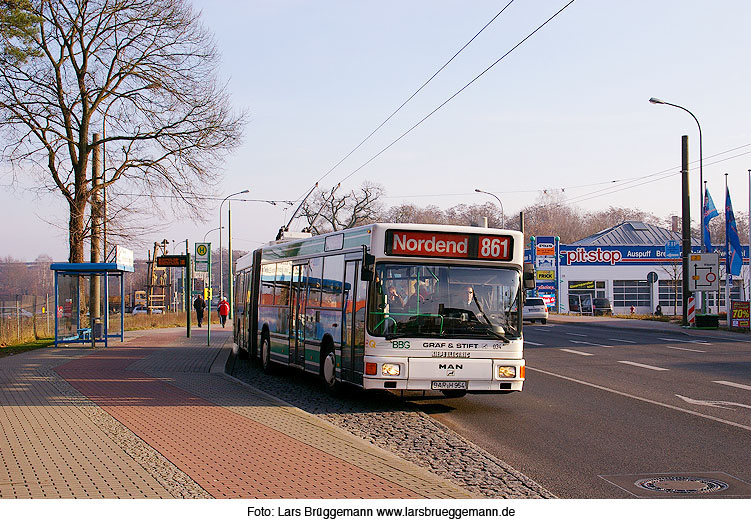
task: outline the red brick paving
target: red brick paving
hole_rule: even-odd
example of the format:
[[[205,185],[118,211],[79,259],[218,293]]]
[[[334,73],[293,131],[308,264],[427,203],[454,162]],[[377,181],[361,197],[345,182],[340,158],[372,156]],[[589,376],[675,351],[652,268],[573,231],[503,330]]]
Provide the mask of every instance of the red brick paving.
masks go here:
[[[60,376],[167,458],[216,498],[422,498],[419,494],[301,442],[251,419],[246,418],[144,373],[125,369],[134,363],[147,357],[153,350],[138,346],[123,346],[108,349],[67,363],[54,369]],[[166,344],[172,340],[170,336],[138,338],[142,346]]]

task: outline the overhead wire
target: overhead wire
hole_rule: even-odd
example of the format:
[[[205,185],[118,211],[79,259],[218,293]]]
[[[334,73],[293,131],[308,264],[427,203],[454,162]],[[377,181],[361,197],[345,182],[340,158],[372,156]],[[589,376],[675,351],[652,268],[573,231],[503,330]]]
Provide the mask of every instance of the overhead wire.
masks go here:
[[[615,187],[621,186],[633,182],[649,178],[657,178],[644,184],[662,180],[680,173],[680,166],[676,166],[643,176],[610,180],[586,184],[561,187],[546,187],[534,189],[528,189],[493,191],[497,194],[537,193],[557,190],[568,191],[580,188],[616,184]],[[417,197],[442,197],[466,195],[475,195],[474,191],[465,193],[449,193],[412,195],[386,196],[387,199],[399,199]],[[704,157],[704,160],[710,159],[736,151],[745,148],[751,147],[751,143],[749,143]],[[751,150],[709,163],[704,163],[705,167],[717,164],[739,157],[751,154]],[[613,190],[612,189],[602,189],[570,198],[570,200],[579,199],[588,195]],[[697,166],[700,162],[698,159],[690,162],[689,166]],[[617,191],[626,190],[633,187],[626,187]],[[593,198],[599,197],[596,194]],[[641,186],[641,184],[632,186]]]
[[[494,67],[559,15],[576,0],[571,0],[535,29],[489,66],[433,110],[426,115],[415,124],[378,152],[357,168],[341,180],[339,185],[356,174],[366,166],[376,159],[419,126],[465,90]]]
[[[226,199],[229,201],[254,202],[261,202],[270,204],[275,206],[281,204],[292,205],[293,202],[286,200],[269,200],[259,199],[237,198],[228,198],[192,195],[189,194],[185,196],[192,199],[212,201],[222,201]],[[175,196],[171,195],[138,194],[134,193],[118,193],[117,196],[136,197],[143,197],[167,199],[175,199]]]
[[[353,154],[386,124],[405,106],[418,94],[440,73],[492,23],[516,0],[511,0],[497,13],[468,41],[447,61],[437,70],[413,93],[403,102],[384,120],[373,130],[356,146],[316,181],[315,185],[317,185],[337,168]],[[308,193],[309,187],[302,195],[295,200],[296,203]]]
[[[676,171],[652,180],[639,183],[622,188],[612,189],[607,192],[601,191],[597,191],[579,196],[574,197],[564,201],[569,204],[573,204],[588,200],[597,198],[638,187],[658,181],[672,177],[680,176],[680,171]],[[709,163],[705,163],[704,166],[709,166],[721,163],[733,159],[751,154],[751,151],[742,153]]]

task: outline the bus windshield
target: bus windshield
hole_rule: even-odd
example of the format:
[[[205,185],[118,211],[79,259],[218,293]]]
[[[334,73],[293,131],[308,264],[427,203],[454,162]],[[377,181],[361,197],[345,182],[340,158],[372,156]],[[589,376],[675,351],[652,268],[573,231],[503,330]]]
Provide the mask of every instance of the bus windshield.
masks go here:
[[[520,272],[514,269],[441,265],[406,264],[398,263],[381,263],[376,265],[375,279],[371,283],[368,330],[371,335],[390,338],[409,337],[457,337],[498,339],[519,338],[521,324],[518,307],[521,301]]]

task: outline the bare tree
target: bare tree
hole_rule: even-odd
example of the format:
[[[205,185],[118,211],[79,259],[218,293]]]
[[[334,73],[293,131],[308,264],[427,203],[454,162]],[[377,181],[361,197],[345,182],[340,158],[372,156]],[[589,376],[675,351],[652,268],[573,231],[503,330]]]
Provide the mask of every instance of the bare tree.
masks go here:
[[[582,226],[586,232],[583,237],[600,231],[626,221],[640,221],[658,225],[663,223],[661,219],[654,215],[638,209],[611,206],[604,210],[586,213]]]
[[[381,214],[381,205],[380,200],[385,190],[379,185],[371,182],[365,181],[358,190],[353,190],[347,194],[337,195],[336,191],[320,191],[309,201],[305,203],[302,209],[302,213],[308,221],[310,231],[316,234],[340,230],[377,221]]]
[[[429,205],[423,208],[410,203],[393,206],[386,210],[381,216],[380,221],[398,223],[440,224],[445,223],[445,212],[434,205]]]
[[[488,227],[493,228],[501,228],[502,224],[501,209],[496,205],[490,202],[477,205],[460,204],[450,208],[446,212],[445,223],[451,225],[482,225],[482,218],[488,218]]]
[[[570,243],[593,233],[582,226],[587,213],[578,208],[566,203],[562,193],[554,191],[547,191],[540,194],[536,203],[524,209],[525,217],[525,234],[528,240],[530,236],[542,236],[555,234],[560,236],[561,243]]]
[[[197,193],[216,183],[218,168],[225,154],[238,145],[245,116],[232,113],[225,88],[217,83],[218,56],[213,37],[201,24],[198,16],[184,0],[31,0],[39,31],[31,37],[40,55],[19,63],[0,58],[0,126],[9,139],[1,155],[23,174],[30,170],[41,176],[47,188],[61,193],[68,203],[69,262],[83,262],[86,231],[85,211],[93,193],[119,183],[133,193],[151,195],[165,193],[191,213],[200,217],[200,207],[192,207]],[[106,174],[101,184],[93,188],[88,170],[90,153],[98,146],[106,146]],[[96,143],[91,137],[95,131],[102,135]]]

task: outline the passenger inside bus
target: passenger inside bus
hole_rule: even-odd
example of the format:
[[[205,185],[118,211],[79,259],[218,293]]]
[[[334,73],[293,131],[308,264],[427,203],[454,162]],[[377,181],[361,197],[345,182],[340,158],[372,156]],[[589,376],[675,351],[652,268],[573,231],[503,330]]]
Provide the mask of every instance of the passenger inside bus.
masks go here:
[[[390,284],[387,289],[387,301],[390,313],[401,313],[405,311],[405,307],[407,302],[403,295],[398,291],[395,285]]]
[[[406,303],[406,308],[407,312],[418,312],[418,307],[420,312],[430,312],[430,306],[433,302],[433,290],[432,285],[428,279],[424,279],[420,280],[412,280],[410,284],[411,294]]]

